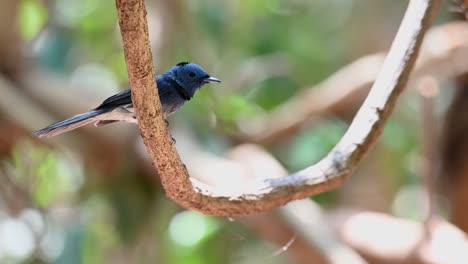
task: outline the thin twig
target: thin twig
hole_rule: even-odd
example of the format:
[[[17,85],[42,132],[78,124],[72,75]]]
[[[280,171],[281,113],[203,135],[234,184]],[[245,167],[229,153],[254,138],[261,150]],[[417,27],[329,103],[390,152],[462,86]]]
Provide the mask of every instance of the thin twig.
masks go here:
[[[149,43],[144,0],[116,0],[128,72],[132,90],[132,98],[142,136],[153,164],[158,172],[168,196],[183,207],[214,215],[245,215],[270,210],[294,200],[300,199],[338,187],[346,179],[379,137],[386,121],[390,115],[398,98],[405,86],[416,59],[423,37],[435,14],[440,1],[436,0],[411,0],[392,47],[385,61],[383,68],[370,93],[347,132],[338,144],[326,157],[316,164],[286,177],[262,181],[252,193],[241,193],[229,196],[214,196],[216,189],[205,186],[195,181],[191,182],[186,170],[179,158],[170,138],[163,120],[157,95]]]
[[[435,202],[434,198],[435,186],[435,180],[437,161],[437,126],[435,114],[434,100],[440,90],[436,79],[427,75],[426,77],[421,78],[418,89],[421,96],[422,128],[421,134],[422,142],[421,141],[422,149],[421,166],[420,170],[421,176],[425,189],[425,203],[423,207],[426,210],[425,223],[426,232],[430,230],[430,224],[435,212]]]

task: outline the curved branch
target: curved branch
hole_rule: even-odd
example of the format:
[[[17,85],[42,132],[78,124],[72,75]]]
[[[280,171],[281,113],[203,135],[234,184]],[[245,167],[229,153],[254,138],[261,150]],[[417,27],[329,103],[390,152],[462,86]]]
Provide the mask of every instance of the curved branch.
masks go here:
[[[343,138],[331,152],[317,164],[288,176],[258,181],[258,184],[248,186],[250,191],[239,190],[238,194],[224,195],[214,188],[190,179],[171,141],[161,114],[159,101],[156,95],[151,56],[149,47],[144,0],[116,0],[130,81],[132,89],[132,97],[141,133],[151,159],[160,177],[168,196],[182,206],[207,214],[220,215],[245,215],[270,210],[291,201],[303,198],[335,188],[343,182],[377,140],[385,123],[392,111],[398,98],[405,86],[416,59],[424,34],[431,23],[440,2],[439,0],[411,0],[397,35],[380,73],[369,95]],[[259,169],[253,161],[243,159],[253,167]]]

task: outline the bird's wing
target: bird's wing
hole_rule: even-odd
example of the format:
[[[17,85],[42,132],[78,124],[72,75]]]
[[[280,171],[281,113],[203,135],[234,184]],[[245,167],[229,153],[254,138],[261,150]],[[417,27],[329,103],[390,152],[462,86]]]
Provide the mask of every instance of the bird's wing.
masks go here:
[[[130,89],[128,89],[112,96],[103,101],[96,109],[113,108],[114,108],[127,105],[132,103],[131,98],[131,93]]]

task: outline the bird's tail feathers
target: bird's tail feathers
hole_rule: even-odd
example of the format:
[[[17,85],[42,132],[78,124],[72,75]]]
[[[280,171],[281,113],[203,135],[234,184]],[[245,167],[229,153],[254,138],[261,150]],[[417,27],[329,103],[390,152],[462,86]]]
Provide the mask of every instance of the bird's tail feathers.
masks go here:
[[[40,130],[34,132],[34,134],[41,138],[42,137],[50,137],[58,135],[75,129],[82,126],[86,125],[95,121],[93,118],[101,114],[106,112],[103,108],[98,110],[92,110],[88,112],[82,114],[76,115],[70,118],[53,124]]]

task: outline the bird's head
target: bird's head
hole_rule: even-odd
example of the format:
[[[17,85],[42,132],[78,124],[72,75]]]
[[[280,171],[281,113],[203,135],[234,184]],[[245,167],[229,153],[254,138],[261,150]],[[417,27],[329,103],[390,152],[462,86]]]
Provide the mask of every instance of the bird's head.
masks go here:
[[[203,68],[196,64],[187,62],[181,62],[171,68],[168,72],[173,80],[174,80],[191,95],[193,95],[197,89],[204,85],[208,83],[215,82],[220,82],[220,80],[214,77],[211,77]]]

